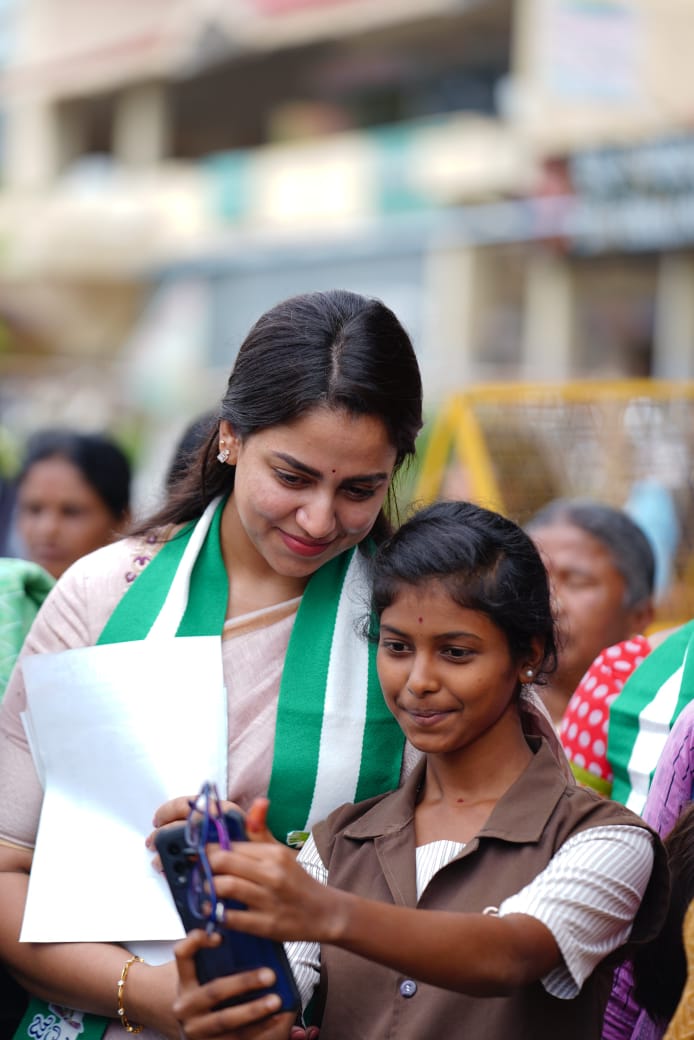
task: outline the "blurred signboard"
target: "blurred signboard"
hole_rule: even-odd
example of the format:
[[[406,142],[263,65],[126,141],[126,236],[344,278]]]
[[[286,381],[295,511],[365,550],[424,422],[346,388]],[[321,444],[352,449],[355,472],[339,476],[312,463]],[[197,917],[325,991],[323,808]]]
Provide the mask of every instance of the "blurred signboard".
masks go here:
[[[694,242],[694,135],[677,135],[629,147],[596,149],[575,154],[567,162],[568,180],[575,197],[571,221],[571,240],[580,251],[588,253],[602,252],[612,249],[638,251],[655,250],[690,245]]]
[[[632,194],[656,195],[661,197],[694,191],[694,135],[664,138],[629,147],[612,147],[578,153],[571,158],[569,165],[570,177],[575,188],[583,197],[600,198],[617,198]]]

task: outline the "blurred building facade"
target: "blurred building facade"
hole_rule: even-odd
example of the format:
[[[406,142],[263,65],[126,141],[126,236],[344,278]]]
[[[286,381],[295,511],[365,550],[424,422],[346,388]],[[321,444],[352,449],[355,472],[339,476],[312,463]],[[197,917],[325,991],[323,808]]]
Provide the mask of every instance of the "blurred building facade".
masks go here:
[[[488,380],[657,376],[670,379],[694,377],[694,78],[688,44],[694,30],[692,0],[230,0],[4,0],[0,5],[0,156],[2,183],[0,194],[0,421],[27,425],[22,388],[31,384],[40,410],[115,422],[133,406],[156,418],[180,411],[180,425],[218,396],[242,336],[263,309],[293,292],[339,285],[379,296],[395,309],[415,338],[430,406],[453,390]]]

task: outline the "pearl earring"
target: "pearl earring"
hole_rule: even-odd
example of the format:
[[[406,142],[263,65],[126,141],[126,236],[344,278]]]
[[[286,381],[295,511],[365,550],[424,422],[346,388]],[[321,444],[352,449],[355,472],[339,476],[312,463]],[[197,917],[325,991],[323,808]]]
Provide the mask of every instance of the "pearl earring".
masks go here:
[[[226,464],[231,454],[229,449],[223,446],[220,451],[217,455],[217,460],[222,464]]]
[[[527,681],[531,681],[534,677],[534,671],[532,668],[528,668],[525,670],[525,674]]]

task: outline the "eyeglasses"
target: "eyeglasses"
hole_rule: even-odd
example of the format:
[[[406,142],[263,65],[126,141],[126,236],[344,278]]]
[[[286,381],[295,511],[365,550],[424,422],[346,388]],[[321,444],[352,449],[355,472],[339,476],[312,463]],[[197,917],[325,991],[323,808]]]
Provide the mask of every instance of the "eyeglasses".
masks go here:
[[[206,853],[206,845],[211,842],[218,843],[221,849],[229,849],[230,842],[216,785],[206,781],[195,800],[189,802],[190,810],[184,832],[188,855],[192,862],[188,885],[187,898],[190,911],[198,919],[205,922],[207,932],[215,931],[223,921],[225,906],[216,896],[213,874]]]

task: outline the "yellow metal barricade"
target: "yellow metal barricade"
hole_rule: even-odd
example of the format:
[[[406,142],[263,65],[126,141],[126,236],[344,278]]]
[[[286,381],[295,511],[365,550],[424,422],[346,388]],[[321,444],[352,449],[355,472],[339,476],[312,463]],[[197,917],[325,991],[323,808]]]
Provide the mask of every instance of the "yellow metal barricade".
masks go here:
[[[505,383],[481,385],[451,396],[428,425],[411,497],[412,504],[423,504],[440,497],[466,498],[503,513],[522,524],[545,503],[557,497],[587,497],[622,508],[638,488],[659,489],[671,502],[680,532],[673,556],[671,588],[661,601],[659,615],[678,620],[694,616],[694,381],[643,380],[582,381],[560,384]]]

